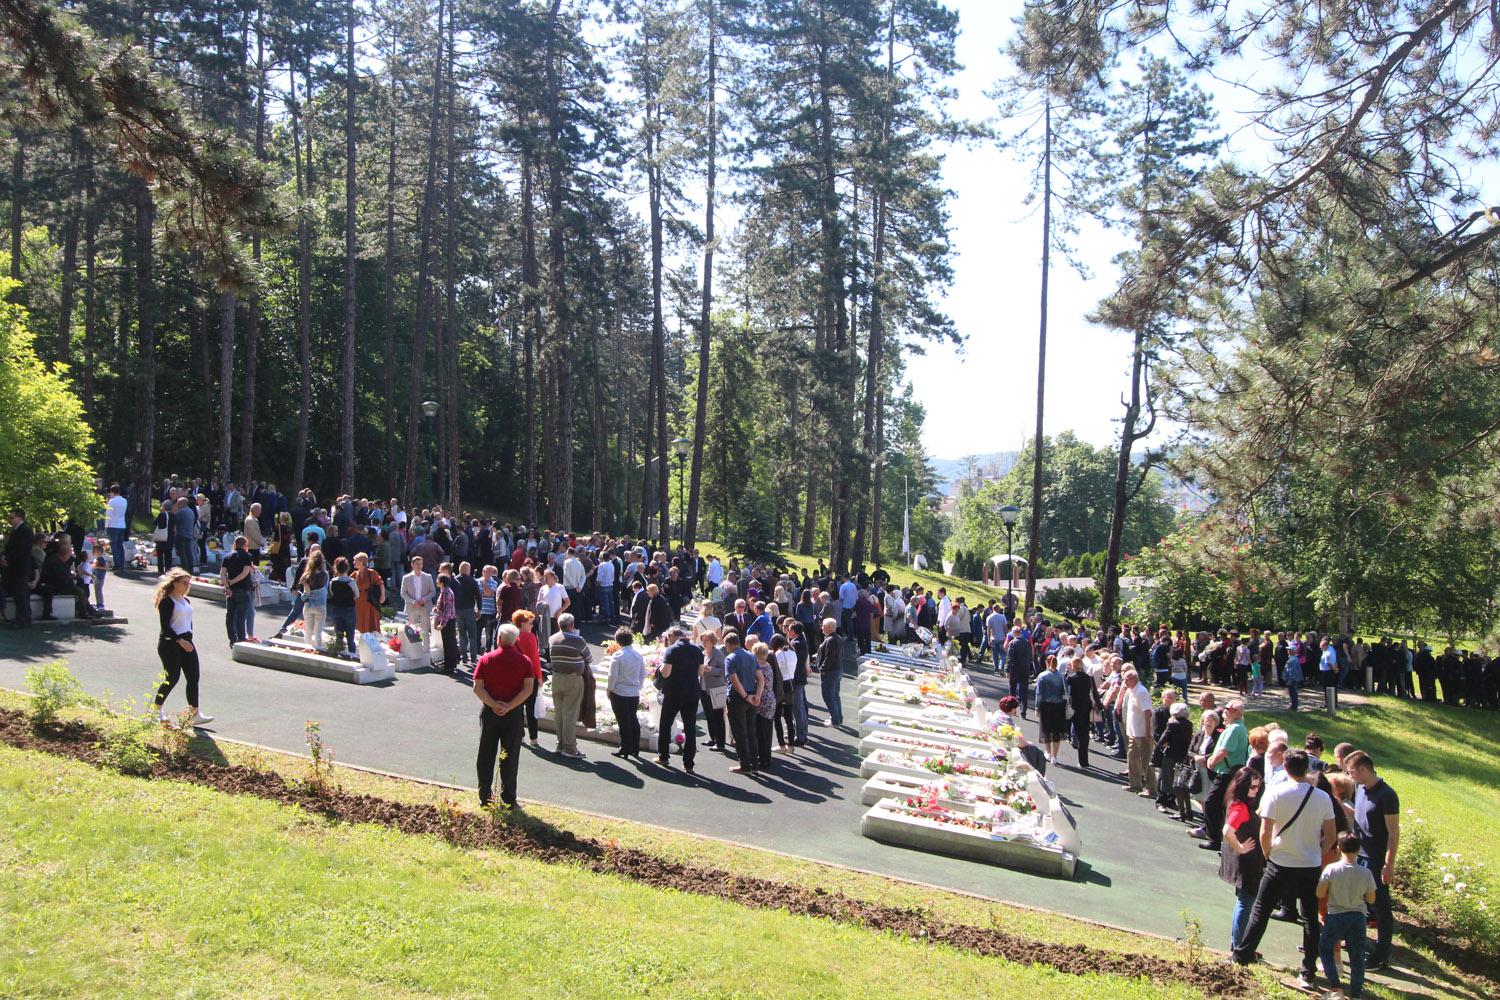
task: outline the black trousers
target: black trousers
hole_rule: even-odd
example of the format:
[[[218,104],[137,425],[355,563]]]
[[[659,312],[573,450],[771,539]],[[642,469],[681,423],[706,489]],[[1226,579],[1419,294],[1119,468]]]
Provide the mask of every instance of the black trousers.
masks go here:
[[[790,680],[780,680],[777,693],[778,699],[774,719],[776,740],[779,745],[790,745],[795,740],[796,730],[793,685]],[[769,754],[769,747],[764,752]]]
[[[459,653],[457,637],[457,620],[449,622],[440,629],[441,642],[444,655],[444,670],[451,673],[456,671],[459,661]]]
[[[1220,849],[1222,842],[1222,832],[1227,808],[1225,802],[1228,790],[1235,769],[1229,769],[1222,773],[1215,772],[1211,786],[1204,802],[1204,829],[1208,836],[1208,842],[1215,850]],[[1314,958],[1316,958],[1316,949],[1314,949]]]
[[[536,681],[533,686],[532,692],[525,703],[524,708],[525,727],[528,735],[533,742],[537,740],[539,731],[536,710],[536,704],[542,685],[542,681]]]
[[[1234,958],[1245,963],[1252,961],[1273,913],[1286,895],[1292,895],[1298,902],[1303,930],[1302,970],[1311,977],[1316,972],[1319,949],[1320,927],[1318,909],[1317,890],[1321,869],[1317,867],[1283,867],[1267,861],[1247,924],[1240,940],[1235,943]]]
[[[772,736],[774,719],[763,716],[757,711],[754,718],[754,728],[756,736],[758,759],[758,766],[763,769],[771,766],[773,759]]]
[[[726,744],[724,710],[713,706],[711,696],[707,690],[700,692],[700,701],[705,715],[710,743],[714,746],[722,749]]]
[[[503,750],[504,756],[500,762],[501,778],[501,801],[508,806],[515,806],[517,801],[516,789],[523,724],[522,712],[514,709],[501,717],[486,705],[480,712],[481,732],[477,760],[478,793],[481,805],[486,805],[491,801],[497,752]]]
[[[154,703],[159,708],[182,677],[186,679],[185,693],[188,705],[196,708],[199,704],[199,662],[196,647],[193,652],[184,651],[176,639],[159,639],[158,652],[166,676],[159,687]]]
[[[659,721],[658,744],[658,757],[664,759],[668,758],[672,741],[671,730],[674,719],[681,719],[684,734],[683,761],[685,768],[693,767],[696,754],[696,722],[698,706],[698,692],[695,690],[687,694],[664,691]]]
[[[1089,747],[1091,732],[1090,713],[1086,711],[1078,711],[1070,721],[1073,739],[1072,741],[1077,750],[1079,767],[1086,770],[1089,766]]]
[[[731,691],[727,704],[730,728],[735,741],[740,766],[747,770],[758,770],[759,759],[755,720],[757,712],[755,707]]]
[[[632,697],[620,695],[610,692],[608,698],[618,724],[621,751],[628,755],[638,755],[641,748],[641,735],[639,719],[637,712],[640,700],[639,696]]]
[[[31,623],[32,617],[28,584],[25,576],[5,577],[4,584],[6,595],[14,606],[13,621],[18,625],[26,625]]]

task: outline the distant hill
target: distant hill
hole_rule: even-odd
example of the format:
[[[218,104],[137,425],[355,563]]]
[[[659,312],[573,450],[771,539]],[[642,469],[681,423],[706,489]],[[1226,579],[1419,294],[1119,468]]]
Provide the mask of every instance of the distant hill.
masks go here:
[[[944,495],[952,495],[956,490],[956,485],[965,475],[976,474],[982,479],[997,478],[1004,475],[1013,467],[1019,456],[1019,452],[1009,451],[954,458],[936,458],[929,460],[938,480],[938,491]]]

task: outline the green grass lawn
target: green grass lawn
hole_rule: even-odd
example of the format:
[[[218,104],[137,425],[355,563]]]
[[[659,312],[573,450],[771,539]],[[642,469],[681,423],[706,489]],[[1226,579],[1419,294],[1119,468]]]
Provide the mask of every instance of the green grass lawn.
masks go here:
[[[1364,706],[1342,707],[1334,720],[1320,714],[1252,711],[1246,718],[1251,727],[1275,720],[1289,733],[1296,747],[1309,729],[1320,733],[1328,749],[1326,757],[1331,763],[1333,746],[1346,741],[1371,754],[1378,771],[1399,794],[1403,810],[1413,810],[1435,837],[1452,845],[1442,849],[1477,855],[1491,870],[1500,870],[1500,840],[1489,821],[1500,814],[1500,763],[1494,752],[1500,741],[1500,714],[1378,696]]]
[[[1140,998],[1195,994],[1117,977],[1077,976],[956,952],[832,922],[765,911],[502,854],[457,850],[433,838],[410,837],[378,827],[334,825],[292,807],[178,783],[124,778],[77,763],[0,746],[0,927],[0,996],[418,997],[514,995],[544,997],[945,997],[1010,993],[1022,996]]]

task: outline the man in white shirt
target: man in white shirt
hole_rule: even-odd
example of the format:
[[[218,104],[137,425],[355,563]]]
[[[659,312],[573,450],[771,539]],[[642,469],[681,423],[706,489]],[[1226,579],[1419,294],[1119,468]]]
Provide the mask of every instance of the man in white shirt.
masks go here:
[[[1272,912],[1289,893],[1298,900],[1303,927],[1302,971],[1298,984],[1301,989],[1314,990],[1320,931],[1317,892],[1323,854],[1334,846],[1336,830],[1333,800],[1315,785],[1316,776],[1310,769],[1307,751],[1295,750],[1286,754],[1285,767],[1288,779],[1272,787],[1267,783],[1259,810],[1261,821],[1259,843],[1267,847],[1265,868],[1248,923],[1233,952],[1235,963],[1252,965]]]
[[[128,535],[127,511],[128,503],[122,495],[118,484],[111,484],[108,489],[108,494],[105,504],[105,528],[110,545],[113,562],[118,572],[123,572],[127,564],[124,557],[126,540]]]
[[[568,550],[562,564],[562,581],[567,593],[569,601],[573,608],[582,610],[582,593],[586,582],[587,572],[582,561],[578,556],[576,548]]]
[[[1127,748],[1128,790],[1144,797],[1154,798],[1156,794],[1154,774],[1149,764],[1153,747],[1152,732],[1152,701],[1150,691],[1140,682],[1137,670],[1127,669],[1123,676],[1123,681],[1116,696],[1116,705],[1125,733]]]
[[[616,577],[616,565],[612,557],[602,553],[597,567],[595,579],[598,603],[601,618],[606,628],[613,626],[617,619],[614,588]]]
[[[707,582],[710,590],[718,586],[723,582],[724,576],[724,570],[719,558],[715,556],[710,559],[707,570],[706,575]]]

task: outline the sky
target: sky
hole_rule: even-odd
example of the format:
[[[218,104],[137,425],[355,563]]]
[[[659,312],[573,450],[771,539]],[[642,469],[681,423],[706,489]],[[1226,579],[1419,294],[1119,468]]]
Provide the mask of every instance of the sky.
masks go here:
[[[1041,225],[1040,209],[1024,202],[1033,180],[1031,167],[1013,154],[987,144],[950,146],[944,158],[944,178],[953,194],[950,204],[954,278],[944,304],[966,344],[909,359],[907,378],[927,414],[923,440],[929,454],[942,458],[1020,449],[1034,431],[1039,317]],[[1071,430],[1081,439],[1100,446],[1112,444],[1123,409],[1119,398],[1128,378],[1128,335],[1090,324],[1085,317],[1112,288],[1117,272],[1110,260],[1125,247],[1119,236],[1083,225],[1075,245],[1092,275],[1084,280],[1054,253],[1050,273],[1045,433]],[[984,94],[1010,69],[1000,50],[1011,33],[1015,6],[990,0],[955,0],[960,17],[956,117],[985,121],[995,116],[995,103]]]

